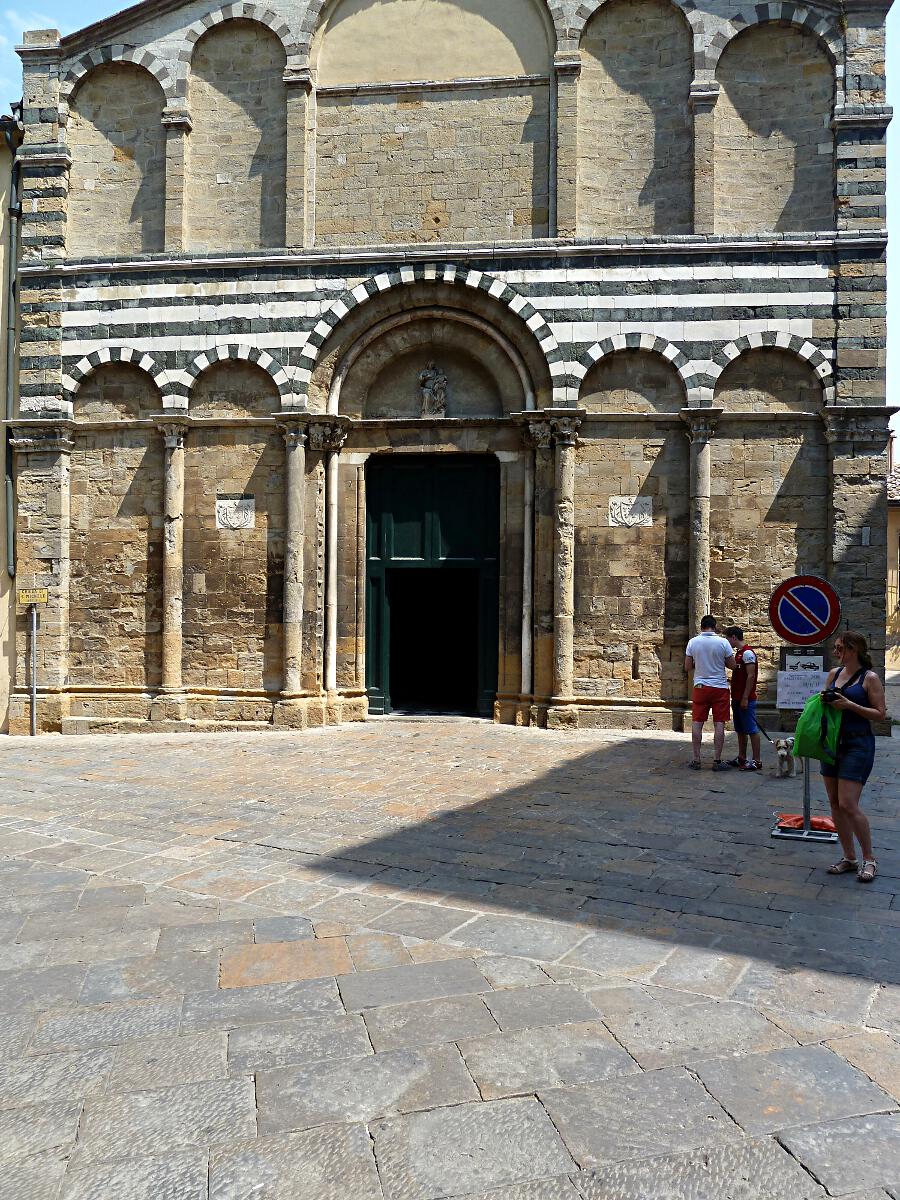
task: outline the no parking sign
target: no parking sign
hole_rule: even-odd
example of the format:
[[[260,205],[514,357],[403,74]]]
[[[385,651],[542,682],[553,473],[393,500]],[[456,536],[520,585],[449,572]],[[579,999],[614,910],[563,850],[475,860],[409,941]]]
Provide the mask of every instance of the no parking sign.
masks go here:
[[[802,646],[815,645],[828,639],[838,628],[841,615],[840,601],[834,589],[823,579],[810,575],[799,575],[780,583],[771,596],[769,608],[770,622],[778,635],[790,644]]]

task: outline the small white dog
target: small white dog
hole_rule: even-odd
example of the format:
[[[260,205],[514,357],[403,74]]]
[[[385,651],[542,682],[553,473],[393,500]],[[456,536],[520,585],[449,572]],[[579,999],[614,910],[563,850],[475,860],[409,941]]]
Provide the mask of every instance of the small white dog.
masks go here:
[[[802,760],[796,759],[793,754],[794,736],[789,736],[776,739],[774,743],[777,756],[778,778],[794,777],[802,772]]]

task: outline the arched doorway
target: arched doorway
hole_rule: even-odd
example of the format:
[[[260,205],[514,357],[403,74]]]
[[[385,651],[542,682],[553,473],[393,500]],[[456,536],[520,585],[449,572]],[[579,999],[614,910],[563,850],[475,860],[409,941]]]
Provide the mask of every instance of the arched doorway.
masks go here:
[[[498,679],[498,594],[500,470],[496,458],[487,455],[425,454],[406,457],[376,456],[368,462],[366,474],[367,528],[367,586],[366,683],[371,714],[405,711],[492,714]]]

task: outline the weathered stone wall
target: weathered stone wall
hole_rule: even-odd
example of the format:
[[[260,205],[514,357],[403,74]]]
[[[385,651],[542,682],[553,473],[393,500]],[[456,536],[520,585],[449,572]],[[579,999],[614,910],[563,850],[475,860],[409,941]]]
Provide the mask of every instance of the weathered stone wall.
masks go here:
[[[154,428],[78,433],[71,459],[71,578],[69,594],[69,681],[73,686],[104,684],[112,687],[153,688],[161,682],[162,543],[163,531],[162,501],[163,487],[162,439]]]
[[[820,413],[822,406],[822,391],[820,382],[807,366],[794,355],[779,349],[758,350],[742,356],[720,376],[714,402],[728,413],[737,412],[772,413],[793,412]]]
[[[282,676],[282,639],[281,624],[284,560],[284,446],[280,433],[261,429],[192,430],[185,450],[185,509],[184,680],[186,687],[278,691]],[[237,530],[216,528],[216,498],[253,495],[255,502],[255,528]]]
[[[75,420],[130,420],[144,418],[161,411],[161,401],[157,390],[145,372],[136,367],[124,364],[103,365],[95,371],[83,382],[74,405]]]
[[[122,63],[102,65],[89,73],[73,97],[66,136],[73,159],[68,198],[68,251],[71,256],[122,255],[163,250],[164,232],[165,170],[165,136],[160,118],[166,100],[159,85],[149,72],[137,66]]]
[[[216,26],[198,42],[191,63],[189,102],[193,129],[188,138],[185,180],[187,248],[196,251],[254,249],[285,244],[286,137],[286,98],[283,78],[285,55],[282,44],[266,27],[252,21],[231,20]]]
[[[588,413],[676,413],[685,403],[684,390],[670,365],[656,355],[634,350],[625,350],[601,359],[586,376],[579,399],[579,406],[585,408]]]
[[[318,100],[317,133],[316,241],[322,245],[508,239],[526,239],[548,235],[548,99],[546,87],[523,86],[498,89],[457,88],[380,94],[323,96]]]
[[[716,73],[722,91],[715,107],[715,229],[717,233],[751,233],[764,231],[817,230],[834,227],[834,160],[833,135],[830,126],[834,92],[834,68],[815,37],[788,26],[766,24],[744,31],[725,48]]]
[[[213,365],[201,374],[193,391],[190,408],[191,416],[200,418],[225,417],[241,418],[272,415],[280,409],[280,397],[269,376],[254,364],[237,361],[227,361]]]
[[[690,29],[680,11],[666,0],[608,0],[590,20],[581,41],[582,64],[578,96],[578,160],[577,223],[579,235],[688,233],[692,230],[692,133],[687,99],[692,76],[692,42]]]

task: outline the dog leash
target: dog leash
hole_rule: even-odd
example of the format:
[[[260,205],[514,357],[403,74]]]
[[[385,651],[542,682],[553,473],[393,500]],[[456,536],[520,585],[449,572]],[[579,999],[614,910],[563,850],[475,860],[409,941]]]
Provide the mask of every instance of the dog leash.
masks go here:
[[[774,745],[775,743],[768,733],[760,723],[757,718],[756,724],[759,730],[766,738],[770,743]]]

